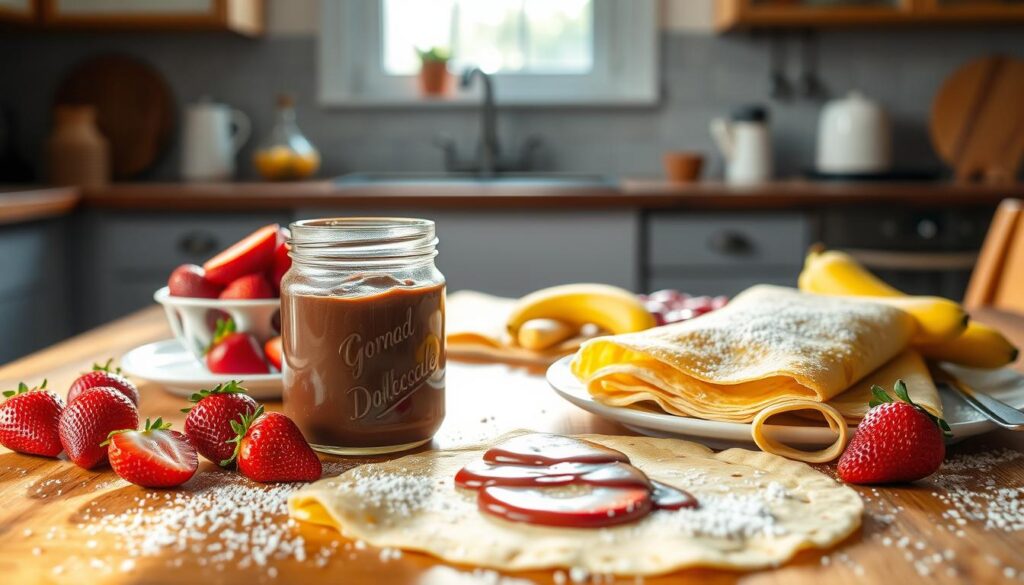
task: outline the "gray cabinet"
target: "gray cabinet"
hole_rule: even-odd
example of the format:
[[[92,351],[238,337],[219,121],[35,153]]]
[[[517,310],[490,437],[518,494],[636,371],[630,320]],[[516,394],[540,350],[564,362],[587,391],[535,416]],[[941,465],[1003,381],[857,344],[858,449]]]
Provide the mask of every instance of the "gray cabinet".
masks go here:
[[[575,282],[594,282],[611,284],[634,290],[639,286],[640,214],[635,210],[584,211],[560,210],[482,210],[478,211],[446,210],[360,210],[347,213],[337,209],[302,209],[296,216],[300,218],[328,217],[342,215],[407,216],[428,218],[436,222],[439,241],[438,266],[447,278],[449,290],[471,289],[504,296],[517,297],[546,286]]]
[[[646,217],[645,288],[649,290],[672,288],[693,294],[733,295],[754,284],[767,283],[795,286],[810,238],[810,219],[805,214],[760,212],[748,213],[713,213],[651,212]]]
[[[82,290],[76,306],[79,329],[90,328],[124,315],[153,303],[152,294],[166,283],[170,272],[179,265],[187,263],[201,264],[207,259],[262,226],[272,223],[286,224],[292,219],[288,212],[248,214],[232,213],[103,212],[97,211],[84,215],[80,224],[80,247],[76,250]]]
[[[4,363],[58,341],[68,336],[73,330],[70,303],[67,251],[67,220],[61,219],[0,227],[0,363]]]

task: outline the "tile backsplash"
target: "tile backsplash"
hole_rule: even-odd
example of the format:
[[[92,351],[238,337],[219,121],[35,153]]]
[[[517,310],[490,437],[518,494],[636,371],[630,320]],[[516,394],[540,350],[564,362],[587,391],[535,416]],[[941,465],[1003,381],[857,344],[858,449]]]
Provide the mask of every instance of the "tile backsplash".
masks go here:
[[[255,141],[259,139],[272,123],[274,95],[281,90],[296,93],[300,127],[323,152],[325,177],[352,171],[441,170],[441,153],[432,143],[436,134],[455,137],[464,153],[474,148],[479,118],[475,109],[326,109],[317,104],[317,40],[313,37],[272,37],[255,41],[220,34],[6,33],[0,36],[0,103],[13,110],[18,122],[18,149],[28,160],[39,161],[50,125],[50,112],[55,88],[71,64],[96,53],[125,52],[149,61],[167,77],[180,107],[207,95],[245,111],[253,120]],[[763,102],[770,106],[778,175],[793,175],[812,164],[819,103],[806,101],[774,102],[768,98],[769,40],[763,35],[738,34],[715,36],[662,31],[661,103],[647,108],[568,107],[503,110],[499,117],[499,134],[506,148],[513,148],[528,136],[538,135],[545,143],[540,156],[546,170],[623,175],[659,175],[661,152],[667,149],[698,149],[711,155],[711,175],[720,173],[721,164],[706,130],[710,119],[743,102]],[[822,31],[818,37],[818,72],[833,97],[856,88],[882,103],[893,121],[895,165],[904,168],[935,168],[940,165],[931,148],[926,128],[932,99],[944,78],[964,61],[995,51],[1024,57],[1024,35],[1019,27],[964,28],[899,28]],[[170,180],[178,178],[178,140],[145,179]],[[252,177],[252,140],[241,153],[240,178]],[[796,40],[787,40],[791,77],[795,78]]]

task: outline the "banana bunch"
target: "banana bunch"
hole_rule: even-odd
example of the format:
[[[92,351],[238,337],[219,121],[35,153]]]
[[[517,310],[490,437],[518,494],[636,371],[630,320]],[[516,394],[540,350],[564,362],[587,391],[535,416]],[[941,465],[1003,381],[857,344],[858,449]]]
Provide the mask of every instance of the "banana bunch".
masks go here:
[[[510,338],[526,349],[541,350],[551,347],[576,335],[585,324],[593,324],[613,334],[627,333],[647,329],[656,326],[655,319],[638,298],[631,292],[614,286],[598,284],[569,284],[539,290],[523,297],[517,301],[507,321],[507,328]]]
[[[819,294],[867,297],[905,310],[917,320],[919,329],[912,342],[916,349],[927,358],[978,368],[998,368],[1014,362],[1019,351],[999,332],[983,324],[967,320],[964,311],[957,303],[936,297],[922,297],[908,296],[877,278],[847,254],[836,251],[825,251],[819,247],[812,247],[807,256],[798,283],[800,290]]]

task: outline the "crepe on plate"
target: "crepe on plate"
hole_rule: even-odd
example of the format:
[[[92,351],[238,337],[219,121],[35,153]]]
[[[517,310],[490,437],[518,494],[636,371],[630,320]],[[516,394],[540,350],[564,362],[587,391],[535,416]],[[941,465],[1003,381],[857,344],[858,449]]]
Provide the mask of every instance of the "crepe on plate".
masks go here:
[[[808,294],[782,287],[759,285],[744,291],[723,308],[696,319],[635,333],[597,338],[583,344],[570,367],[597,401],[619,407],[651,400],[670,414],[727,422],[752,422],[754,440],[764,449],[807,461],[827,461],[836,458],[844,446],[847,432],[845,416],[830,401],[904,351],[916,327],[914,319],[905,312],[883,304]],[[792,450],[766,440],[762,426],[771,417],[785,412],[810,410],[819,413],[837,433],[837,442],[827,449],[811,453]]]
[[[803,464],[765,453],[733,448],[716,454],[702,445],[675,439],[582,435],[586,439],[622,451],[651,478],[687,490],[699,500],[699,509],[658,510],[635,522],[603,529],[561,528],[510,522],[478,511],[475,493],[456,489],[452,478],[465,464],[479,459],[488,446],[480,445],[411,455],[390,461],[365,465],[304,487],[289,497],[289,511],[294,519],[335,527],[345,536],[379,546],[426,552],[450,562],[507,570],[578,568],[594,573],[629,575],[655,575],[695,566],[748,569],[778,566],[804,548],[826,548],[838,543],[860,526],[863,505],[856,492]],[[499,442],[523,432],[501,436]]]

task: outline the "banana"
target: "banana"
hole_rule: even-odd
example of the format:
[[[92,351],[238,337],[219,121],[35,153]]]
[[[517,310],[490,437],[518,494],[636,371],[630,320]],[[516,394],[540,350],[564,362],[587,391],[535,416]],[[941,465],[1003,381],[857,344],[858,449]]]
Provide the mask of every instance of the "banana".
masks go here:
[[[816,245],[808,252],[804,268],[799,277],[798,285],[801,290],[818,294],[885,297],[900,297],[906,295],[874,276],[849,255],[838,251],[824,251],[822,247]],[[961,335],[949,340],[917,344],[918,340],[913,341],[921,353],[929,358],[971,367],[988,368],[999,368],[1015,361],[1019,351],[1001,333],[983,324],[971,321]]]
[[[874,276],[849,255],[838,251],[825,251],[819,244],[811,247],[805,260],[805,266],[798,279],[798,288],[803,291],[827,295],[875,296],[881,297],[894,296],[904,296],[903,293]]]
[[[944,298],[927,296],[912,296],[890,297],[865,296],[856,297],[901,309],[916,319],[918,327],[911,341],[913,345],[941,343],[955,339],[965,331],[969,319],[967,314],[959,304]]]
[[[579,333],[579,328],[554,319],[532,319],[522,324],[518,333],[518,343],[520,347],[534,351],[543,351],[571,338]]]
[[[954,363],[964,366],[976,368],[999,368],[1015,362],[1019,354],[1018,349],[996,330],[981,323],[972,321],[961,336],[946,342],[921,345],[916,348],[922,355],[929,359]]]
[[[656,325],[655,319],[634,294],[628,291],[614,286],[598,284],[569,284],[544,289],[528,294],[517,301],[507,319],[507,329],[512,339],[519,339],[519,331],[526,322],[535,319],[554,319],[577,328],[592,323],[614,334],[633,332],[650,328]]]

